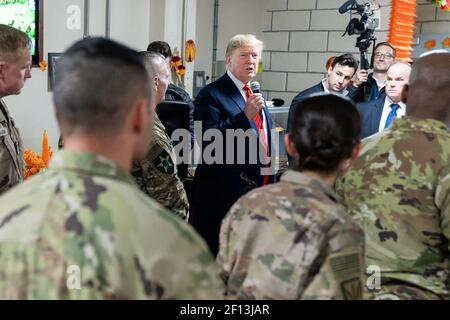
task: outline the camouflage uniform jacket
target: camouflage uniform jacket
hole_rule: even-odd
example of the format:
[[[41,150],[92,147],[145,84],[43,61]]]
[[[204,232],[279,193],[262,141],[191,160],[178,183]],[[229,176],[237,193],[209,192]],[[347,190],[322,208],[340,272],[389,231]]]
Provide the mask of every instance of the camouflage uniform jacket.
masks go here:
[[[19,131],[15,126],[14,121],[11,117],[6,106],[0,98],[0,195],[9,189],[23,181],[23,172],[24,168],[23,161],[23,146]]]
[[[106,158],[90,154],[61,151],[53,157],[48,170],[31,178],[4,195],[0,200],[0,299],[106,299],[110,298],[129,299],[220,299],[223,291],[216,264],[206,245],[190,226],[175,217],[139,190],[135,185],[131,176]]]
[[[143,160],[135,162],[132,169],[132,174],[140,189],[154,199],[159,203],[173,212],[177,215],[187,220],[188,216],[189,205],[186,192],[182,183],[177,175],[176,160],[173,145],[165,130],[164,126],[155,113],[154,128],[154,132],[149,152]]]
[[[449,296],[450,266],[449,241],[450,235],[450,136],[444,123],[433,120],[422,120],[411,118],[401,118],[394,121],[390,129],[381,132],[364,140],[363,147],[360,155],[345,174],[336,184],[336,191],[348,208],[349,213],[359,222],[366,234],[366,264],[381,267],[382,284],[393,279],[419,287],[439,295]]]
[[[363,233],[359,227],[336,201],[331,191],[318,180],[294,171],[287,171],[278,183],[253,190],[238,200],[232,207],[223,221],[220,234],[220,247],[217,259],[227,288],[226,295],[231,298],[250,299],[358,299],[362,297],[363,258],[364,254]]]

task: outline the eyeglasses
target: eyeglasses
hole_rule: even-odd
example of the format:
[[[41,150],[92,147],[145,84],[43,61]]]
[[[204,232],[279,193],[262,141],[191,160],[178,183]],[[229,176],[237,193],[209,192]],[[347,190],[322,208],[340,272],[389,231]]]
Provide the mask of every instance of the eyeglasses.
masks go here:
[[[383,57],[387,59],[393,59],[394,57],[392,54],[388,53],[378,53],[378,52],[374,54],[374,57],[377,59],[381,59]]]

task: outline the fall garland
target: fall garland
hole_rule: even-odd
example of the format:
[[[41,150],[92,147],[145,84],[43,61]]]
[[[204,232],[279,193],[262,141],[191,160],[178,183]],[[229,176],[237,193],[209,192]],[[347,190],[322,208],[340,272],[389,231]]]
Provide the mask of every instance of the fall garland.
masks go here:
[[[392,4],[390,17],[389,42],[397,48],[396,59],[409,62],[412,62],[411,56],[414,32],[416,17],[416,9],[417,5],[415,0],[392,0]]]

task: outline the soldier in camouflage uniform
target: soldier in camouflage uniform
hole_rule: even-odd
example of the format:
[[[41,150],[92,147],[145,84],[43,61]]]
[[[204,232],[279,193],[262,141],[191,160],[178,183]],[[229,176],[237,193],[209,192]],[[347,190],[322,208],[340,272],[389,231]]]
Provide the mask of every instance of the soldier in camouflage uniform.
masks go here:
[[[54,91],[56,113],[65,142],[65,150],[55,155],[47,171],[34,177],[5,194],[0,200],[0,299],[105,299],[109,298],[130,299],[199,299],[220,298],[223,289],[215,262],[206,245],[191,227],[174,216],[138,189],[129,173],[134,158],[142,158],[147,153],[151,135],[154,107],[149,89],[150,81],[142,60],[137,52],[106,39],[92,38],[79,41],[67,50],[59,66],[60,79]]]
[[[19,94],[24,85],[26,79],[31,78],[31,61],[30,40],[27,35],[23,32],[8,26],[0,24],[0,165],[0,195],[14,186],[22,182],[24,166],[23,161],[23,146],[19,131],[15,125],[13,118],[10,115],[7,107],[2,98],[11,95]]]
[[[330,94],[322,94],[299,103],[291,120],[292,133],[286,139],[287,151],[297,160],[296,169],[287,171],[278,183],[253,190],[242,197],[232,207],[222,223],[220,235],[220,248],[217,260],[221,267],[221,274],[226,284],[226,294],[228,298],[252,299],[358,299],[362,297],[362,287],[364,247],[362,231],[337,202],[331,190],[340,167],[356,155],[359,147],[360,121],[356,107],[347,99]]]
[[[135,162],[132,169],[132,175],[142,191],[173,212],[178,216],[187,220],[188,218],[189,205],[186,192],[182,183],[177,175],[176,159],[172,142],[165,130],[164,126],[158,117],[155,111],[154,118],[154,131],[151,143],[150,150],[144,159]],[[164,99],[169,82],[170,73],[165,63],[164,57],[157,53],[145,52],[143,54],[150,77],[153,81],[151,83],[157,104],[161,103]]]
[[[450,72],[450,54],[440,53],[423,57],[414,63],[410,79],[410,86],[404,92],[404,99],[407,93],[407,117],[394,120],[390,128],[364,140],[361,154],[348,171],[336,184],[336,190],[351,214],[361,225],[366,235],[366,267],[379,269],[378,275],[369,271],[366,289],[366,297],[370,299],[436,299],[449,297],[450,263],[449,243],[450,235],[450,135],[448,131],[450,124]]]

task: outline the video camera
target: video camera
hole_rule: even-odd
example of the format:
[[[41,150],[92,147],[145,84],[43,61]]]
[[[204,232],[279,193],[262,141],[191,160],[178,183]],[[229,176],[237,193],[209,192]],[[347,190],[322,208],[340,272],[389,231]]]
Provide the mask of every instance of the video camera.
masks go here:
[[[339,9],[339,13],[343,14],[349,11],[360,15],[360,18],[352,18],[347,26],[345,31],[342,36],[355,34],[358,35],[356,43],[356,47],[358,47],[361,54],[361,69],[367,69],[371,68],[370,64],[367,57],[367,51],[371,43],[375,46],[376,37],[374,36],[374,32],[377,26],[376,20],[374,18],[374,11],[371,6],[371,3],[367,2],[359,4],[357,0],[347,0]]]

